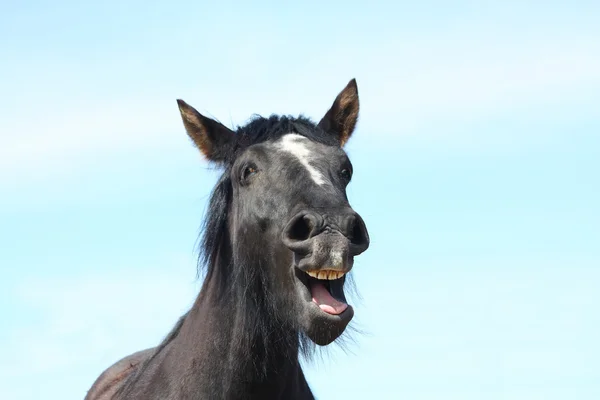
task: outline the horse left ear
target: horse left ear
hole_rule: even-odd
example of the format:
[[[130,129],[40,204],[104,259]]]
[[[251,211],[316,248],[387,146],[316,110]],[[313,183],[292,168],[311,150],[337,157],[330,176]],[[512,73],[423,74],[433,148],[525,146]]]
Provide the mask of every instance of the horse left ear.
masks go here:
[[[333,135],[339,140],[340,146],[344,146],[354,131],[358,119],[359,107],[359,100],[357,84],[355,79],[352,79],[342,91],[337,96],[332,106],[318,124],[320,128]]]
[[[196,146],[208,160],[219,163],[225,161],[231,150],[235,137],[235,133],[231,130],[218,122],[204,116],[191,106],[186,103],[182,100],[178,99],[177,101],[183,122],[188,135],[193,141]]]

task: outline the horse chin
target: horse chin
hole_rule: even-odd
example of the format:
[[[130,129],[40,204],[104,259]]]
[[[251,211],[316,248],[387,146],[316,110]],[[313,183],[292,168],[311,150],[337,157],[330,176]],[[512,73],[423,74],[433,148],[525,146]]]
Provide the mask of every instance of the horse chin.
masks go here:
[[[344,331],[346,327],[353,317],[354,313],[352,306],[348,306],[345,311],[338,315],[329,315],[322,311],[318,306],[309,304],[307,307],[308,309],[308,315],[307,322],[304,329],[307,336],[318,345],[325,346],[336,340]]]
[[[355,314],[351,305],[347,305],[343,290],[345,275],[337,279],[328,281],[315,279],[294,266],[296,288],[299,296],[302,310],[299,322],[306,335],[317,345],[324,346],[333,342],[342,334]]]

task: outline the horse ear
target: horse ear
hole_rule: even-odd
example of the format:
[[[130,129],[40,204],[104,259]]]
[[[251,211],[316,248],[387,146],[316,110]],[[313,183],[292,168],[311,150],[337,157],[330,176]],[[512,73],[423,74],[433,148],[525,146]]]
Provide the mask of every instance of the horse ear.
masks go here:
[[[338,94],[332,106],[319,123],[318,126],[327,132],[336,136],[340,143],[340,146],[344,146],[354,131],[358,117],[359,109],[359,100],[357,84],[355,79],[352,79],[342,91]]]
[[[196,109],[179,99],[177,101],[184,125],[188,135],[193,141],[197,147],[209,161],[218,162],[224,161],[231,148],[235,136],[234,132],[220,123],[201,115]]]

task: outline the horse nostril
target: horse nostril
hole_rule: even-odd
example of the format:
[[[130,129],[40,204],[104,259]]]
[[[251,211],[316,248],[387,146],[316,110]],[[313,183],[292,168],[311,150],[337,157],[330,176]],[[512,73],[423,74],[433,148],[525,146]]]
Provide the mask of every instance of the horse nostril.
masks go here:
[[[306,213],[308,214],[299,215],[294,218],[288,226],[286,233],[286,238],[293,242],[297,242],[306,240],[315,235],[319,225],[319,221],[315,215]]]
[[[357,250],[363,251],[366,250],[369,245],[369,237],[367,229],[365,224],[361,217],[357,213],[349,218],[347,227],[348,237],[351,243],[357,247]]]

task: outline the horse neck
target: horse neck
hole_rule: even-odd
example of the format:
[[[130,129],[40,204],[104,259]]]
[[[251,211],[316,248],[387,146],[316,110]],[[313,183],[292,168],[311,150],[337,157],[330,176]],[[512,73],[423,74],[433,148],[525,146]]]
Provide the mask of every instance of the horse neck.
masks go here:
[[[297,331],[274,320],[267,310],[269,299],[264,297],[260,290],[262,283],[259,275],[253,276],[256,281],[246,282],[234,281],[230,260],[222,260],[224,265],[213,266],[207,275],[201,291],[181,328],[176,344],[179,364],[187,364],[203,386],[202,391],[217,399],[226,393],[225,398],[312,398],[298,360],[299,344]],[[211,387],[210,392],[204,390]]]

